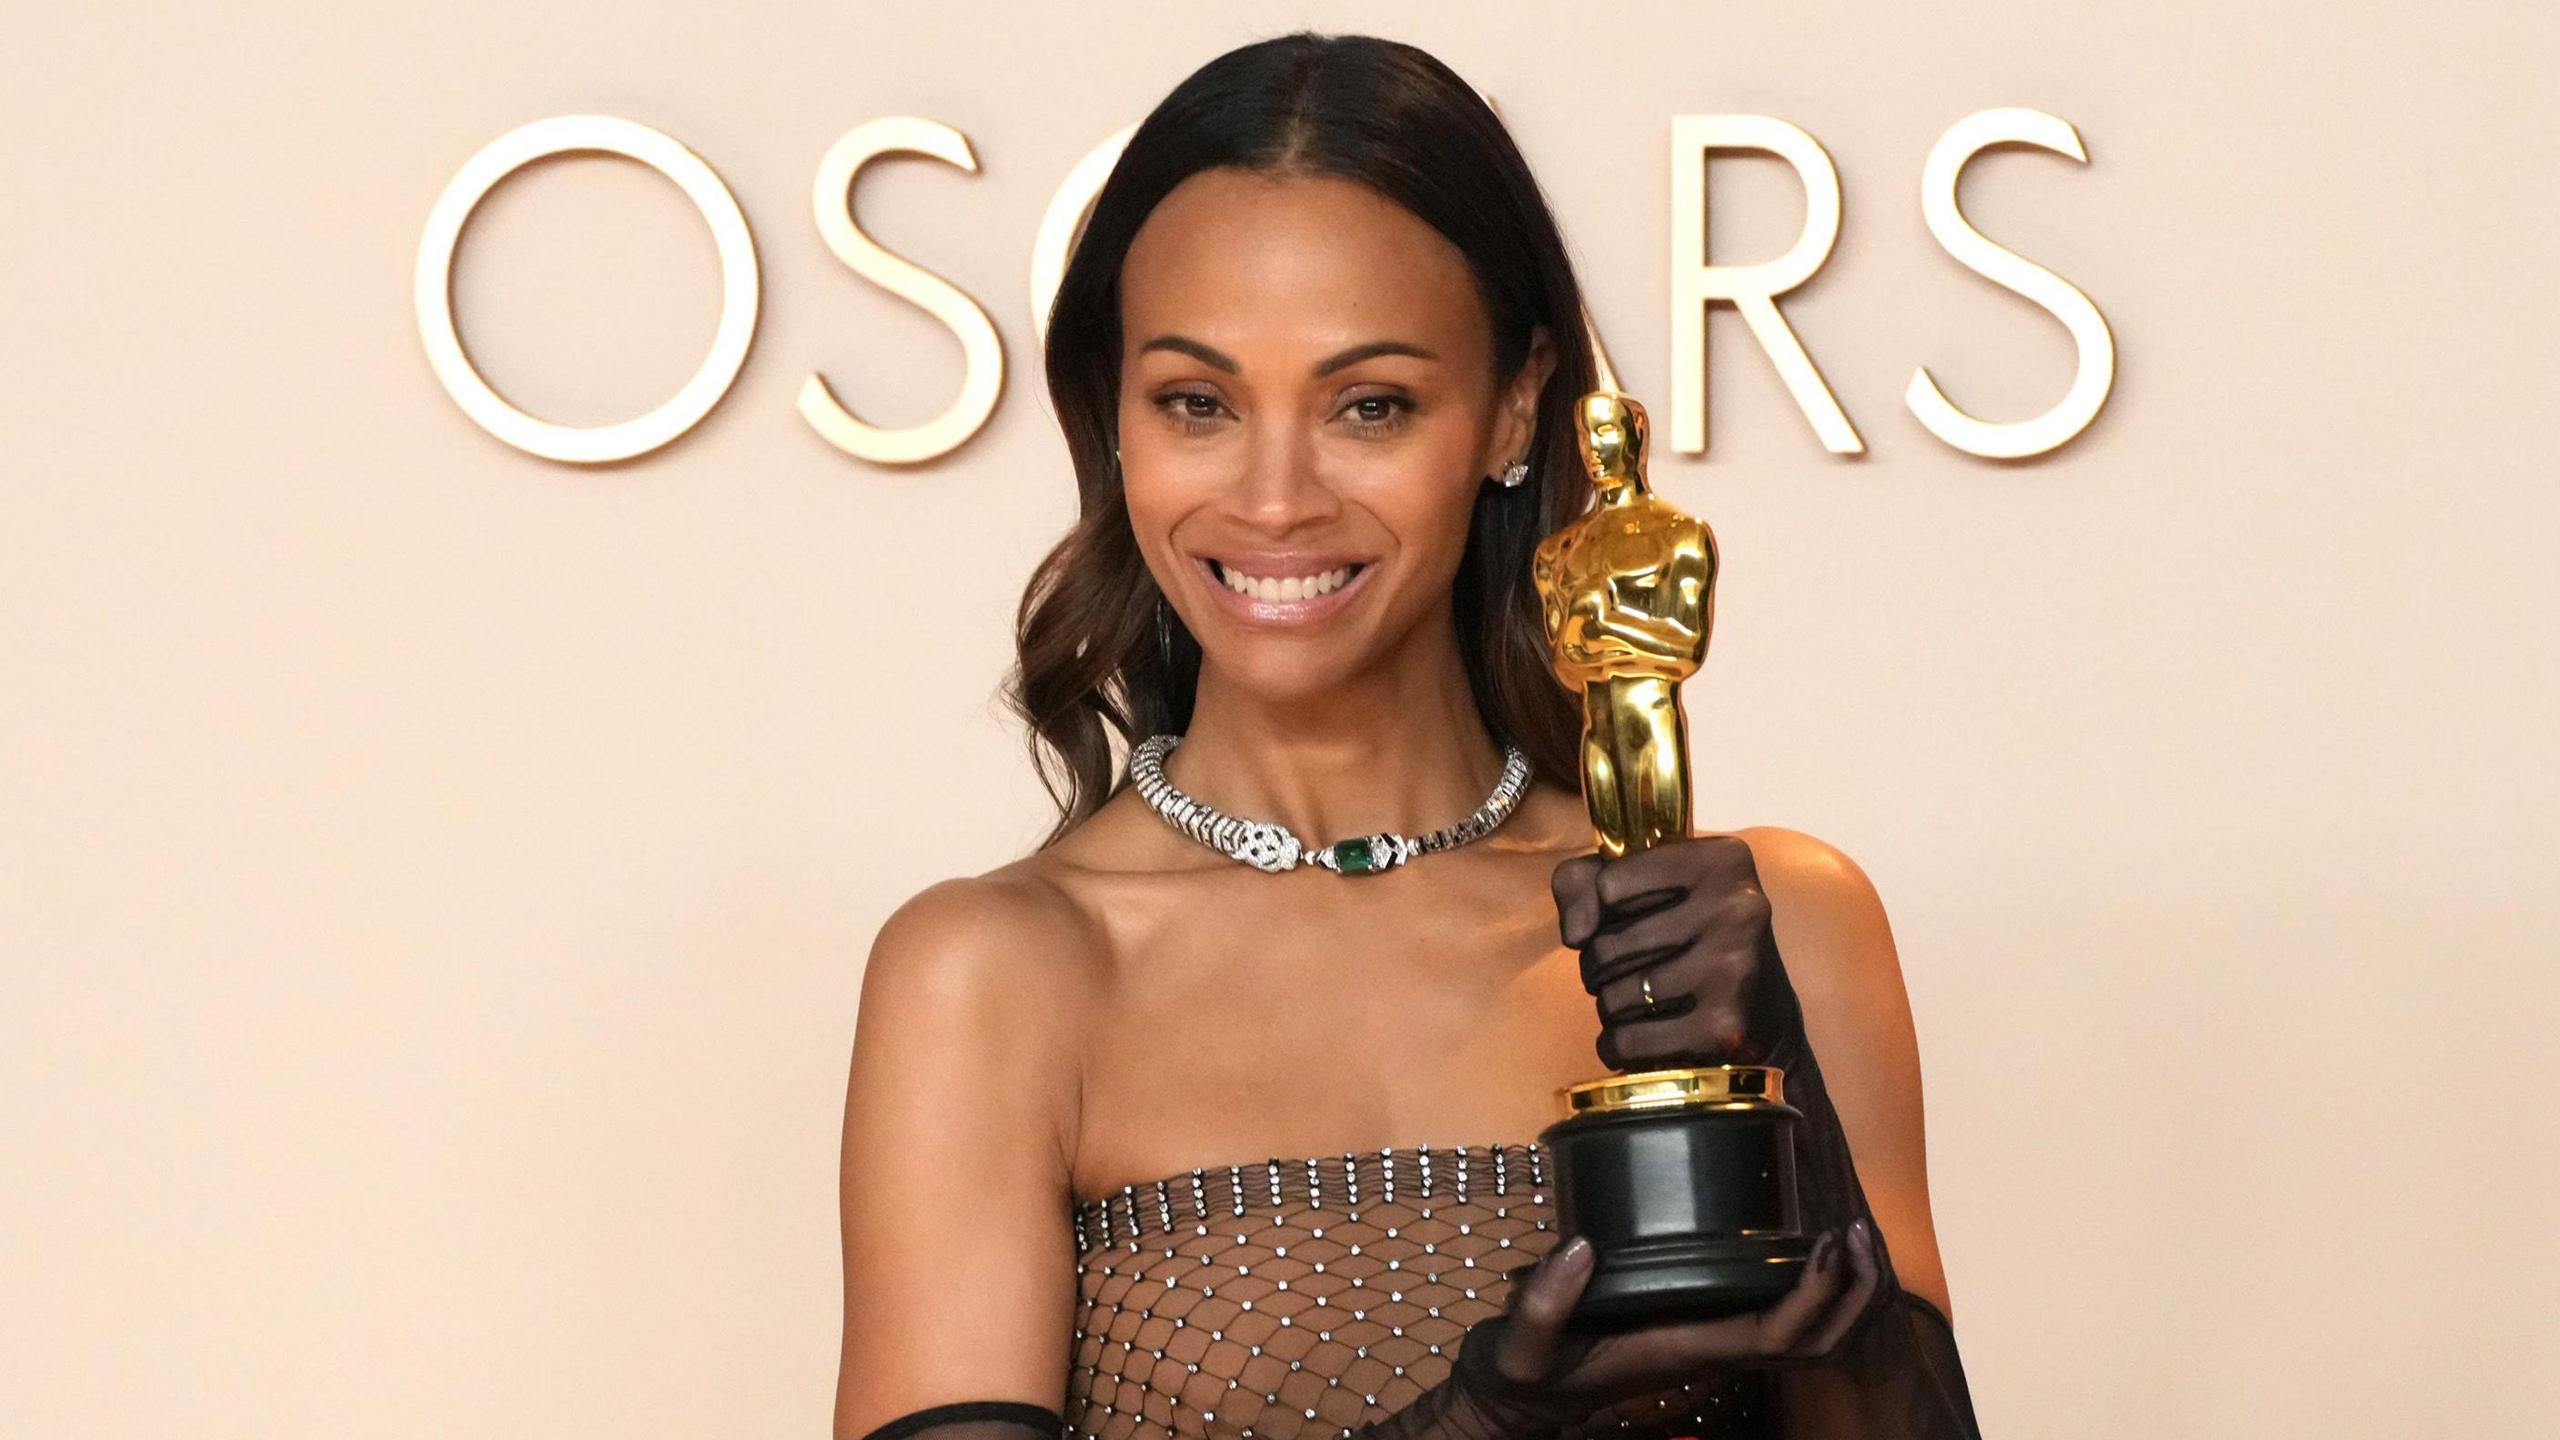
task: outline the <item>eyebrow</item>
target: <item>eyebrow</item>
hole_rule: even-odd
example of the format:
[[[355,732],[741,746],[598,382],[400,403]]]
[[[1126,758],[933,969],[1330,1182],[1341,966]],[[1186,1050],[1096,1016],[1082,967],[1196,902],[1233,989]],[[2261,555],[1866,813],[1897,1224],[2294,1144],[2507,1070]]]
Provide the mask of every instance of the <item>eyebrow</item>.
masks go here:
[[[1439,359],[1435,351],[1410,342],[1383,339],[1352,346],[1318,363],[1311,372],[1319,378],[1363,360],[1383,355],[1401,355],[1427,360]],[[1184,336],[1164,334],[1146,341],[1140,348],[1140,353],[1161,349],[1186,354],[1231,374],[1239,372],[1240,367],[1235,360],[1212,347]]]

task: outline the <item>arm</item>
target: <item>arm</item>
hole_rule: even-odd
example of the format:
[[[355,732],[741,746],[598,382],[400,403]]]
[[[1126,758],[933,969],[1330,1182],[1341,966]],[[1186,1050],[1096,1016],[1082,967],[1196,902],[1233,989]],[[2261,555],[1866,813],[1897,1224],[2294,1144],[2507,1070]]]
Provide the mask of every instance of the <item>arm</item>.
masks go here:
[[[846,1308],[833,1432],[837,1440],[933,1432],[936,1440],[1052,1440],[1064,1394],[1075,1297],[1069,1168],[1076,1114],[1080,923],[1071,906],[1036,881],[987,877],[938,883],[901,906],[881,929],[864,975],[849,1077],[839,1178]]]
[[[1654,616],[1632,606],[1621,604],[1595,590],[1577,601],[1566,621],[1563,646],[1564,657],[1575,664],[1596,665],[1619,659],[1630,653],[1648,657],[1676,656],[1701,651],[1703,639],[1697,631],[1674,620]]]
[[[1900,1284],[1951,1317],[1949,1286],[1936,1240],[1928,1194],[1920,1062],[1914,1022],[1894,940],[1879,895],[1862,869],[1846,854],[1816,837],[1773,826],[1739,831],[1751,846],[1774,911],[1771,922],[1799,1001],[1804,1041],[1825,1061],[1826,1088],[1856,1161],[1856,1175],[1892,1254]]]
[[[1793,1054],[1781,1055],[1789,1100],[1807,1111],[1806,1134],[1834,1142],[1805,1157],[1808,1191],[1823,1191],[1831,1213],[1808,1218],[1825,1226],[1856,1212],[1872,1215],[1887,1257],[1885,1296],[1835,1364],[1784,1372],[1779,1379],[1790,1435],[1969,1437],[1979,1435],[1952,1330],[1948,1281],[1934,1231],[1927,1184],[1920,1062],[1909,999],[1885,912],[1872,882],[1850,857],[1815,837],[1770,826],[1744,831],[1771,902],[1773,928],[1799,1003],[1800,1033]],[[1818,1109],[1837,1116],[1834,1125],[1815,1124]]]

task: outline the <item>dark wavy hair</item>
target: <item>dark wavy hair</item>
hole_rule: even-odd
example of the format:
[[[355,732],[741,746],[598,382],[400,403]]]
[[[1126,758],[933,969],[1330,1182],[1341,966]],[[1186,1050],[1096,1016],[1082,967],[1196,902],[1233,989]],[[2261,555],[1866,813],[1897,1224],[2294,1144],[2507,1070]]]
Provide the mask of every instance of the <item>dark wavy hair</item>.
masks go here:
[[[1135,541],[1115,458],[1121,351],[1120,279],[1126,252],[1147,216],[1185,177],[1215,167],[1356,180],[1409,210],[1463,251],[1491,321],[1496,388],[1518,376],[1538,325],[1552,333],[1556,364],[1538,400],[1527,485],[1481,487],[1452,591],[1455,627],[1473,697],[1490,731],[1523,747],[1540,779],[1578,789],[1580,706],[1555,676],[1529,567],[1536,542],[1586,510],[1592,492],[1573,438],[1572,406],[1596,381],[1581,296],[1562,238],[1540,189],[1503,124],[1469,84],[1425,50],[1381,38],[1300,32],[1245,45],[1211,60],[1177,85],[1137,128],[1096,198],[1051,308],[1045,353],[1047,383],[1077,478],[1080,518],[1036,568],[1016,614],[1017,663],[1003,686],[1004,702],[1027,723],[1033,763],[1061,813],[1042,845],[1054,843],[1125,784],[1125,746],[1150,733],[1188,729],[1201,661],[1200,647],[1164,598]]]

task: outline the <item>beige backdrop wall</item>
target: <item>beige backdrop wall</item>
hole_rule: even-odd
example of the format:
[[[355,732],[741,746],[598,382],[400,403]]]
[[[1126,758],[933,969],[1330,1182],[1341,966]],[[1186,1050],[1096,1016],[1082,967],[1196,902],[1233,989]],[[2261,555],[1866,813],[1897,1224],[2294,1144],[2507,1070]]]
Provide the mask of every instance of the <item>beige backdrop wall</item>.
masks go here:
[[[1667,406],[1670,116],[1769,113],[1810,129],[1840,166],[1847,219],[1830,267],[1784,307],[1869,445],[1855,461],[1826,454],[1730,311],[1713,323],[1710,451],[1661,462],[1663,488],[1716,524],[1726,558],[1715,655],[1690,692],[1707,822],[1806,828],[1861,859],[1892,910],[1925,1051],[1934,1195],[1979,1412],[2004,1437],[2539,1435],[2560,1425],[2553,1357],[2555,794],[2553,174],[2546,81],[2560,19],[2528,6],[1843,4],[1548,7],[470,4],[16,7],[0,120],[8,161],[0,609],[0,1429],[17,1436],[742,1436],[823,1434],[837,1346],[834,1150],[860,965],[884,913],[929,880],[1001,864],[1040,832],[1043,800],[994,699],[1020,583],[1070,511],[1023,298],[1033,226],[1070,163],[1215,52],[1298,23],[1378,30],[1430,46],[1498,100],[1559,208],[1625,384]],[[665,451],[606,471],[536,461],[476,430],[433,383],[409,311],[409,273],[428,205],[475,148],[525,119],[608,112],[665,128],[716,166],[754,223],[767,293],[754,351],[724,405]],[[498,386],[538,415],[591,424],[672,394],[710,338],[718,293],[709,238],[674,189],[634,164],[584,157],[502,185],[466,238],[454,289],[468,341]],[[948,332],[838,267],[808,217],[817,158],[856,122],[934,116],[971,136],[983,173],[899,161],[866,179],[864,222],[989,307],[1011,362],[996,418],[949,462],[893,473],[830,450],[791,405],[812,369],[882,424],[934,414],[960,371]],[[1916,197],[1927,148],[1959,116],[1999,104],[2044,108],[2079,127],[2091,159],[1996,151],[1964,183],[1975,223],[2085,289],[2114,324],[2121,374],[2098,422],[2041,464],[1996,466],[1939,445],[1899,403],[1919,363],[1977,414],[2022,419],[2059,398],[2072,358],[2060,325],[1961,269],[1927,238]],[[1713,247],[1747,260],[1794,235],[1798,193],[1775,163],[1717,162]]]

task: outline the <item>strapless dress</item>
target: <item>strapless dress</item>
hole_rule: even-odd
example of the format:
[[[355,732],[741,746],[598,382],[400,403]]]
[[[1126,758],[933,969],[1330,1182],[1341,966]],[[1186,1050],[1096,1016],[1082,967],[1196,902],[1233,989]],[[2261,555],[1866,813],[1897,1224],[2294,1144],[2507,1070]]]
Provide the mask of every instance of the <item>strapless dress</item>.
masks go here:
[[[1558,1241],[1542,1146],[1532,1142],[1394,1148],[1322,1157],[1275,1158],[1191,1170],[1080,1201],[1074,1209],[1078,1294],[1064,1421],[1065,1440],[1161,1440],[1212,1435],[1250,1440],[1336,1440],[1395,1413],[1446,1377],[1466,1327],[1503,1310],[1513,1269],[1534,1263]],[[1574,1437],[1723,1437],[1767,1434],[1769,1371],[1733,1369],[1604,1409],[1563,1434]]]

